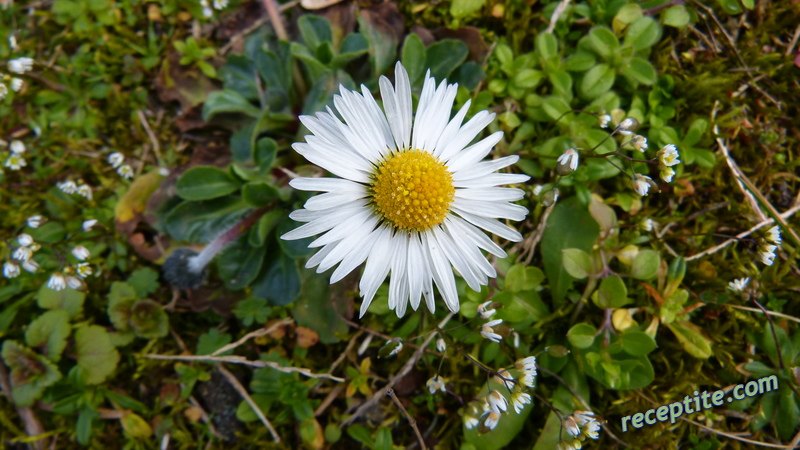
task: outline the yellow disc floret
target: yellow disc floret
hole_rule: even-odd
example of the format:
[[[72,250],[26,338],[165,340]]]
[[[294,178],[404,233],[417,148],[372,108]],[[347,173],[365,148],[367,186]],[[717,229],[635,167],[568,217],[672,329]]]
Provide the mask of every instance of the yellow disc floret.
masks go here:
[[[381,215],[399,229],[423,231],[443,222],[453,200],[455,191],[451,174],[443,163],[427,151],[410,150],[391,154],[380,164],[374,174],[374,180],[372,184],[372,197],[375,207]]]

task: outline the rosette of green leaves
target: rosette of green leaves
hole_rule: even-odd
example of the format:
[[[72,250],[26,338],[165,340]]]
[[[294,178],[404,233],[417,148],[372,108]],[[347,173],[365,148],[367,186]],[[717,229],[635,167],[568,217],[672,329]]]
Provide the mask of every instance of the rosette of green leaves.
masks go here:
[[[126,336],[134,335],[141,338],[152,339],[163,337],[167,335],[169,330],[169,323],[167,314],[159,303],[145,297],[155,291],[158,287],[157,279],[158,274],[151,269],[141,269],[133,273],[127,282],[113,282],[108,297],[108,316],[115,327],[121,334],[122,341],[126,341]]]

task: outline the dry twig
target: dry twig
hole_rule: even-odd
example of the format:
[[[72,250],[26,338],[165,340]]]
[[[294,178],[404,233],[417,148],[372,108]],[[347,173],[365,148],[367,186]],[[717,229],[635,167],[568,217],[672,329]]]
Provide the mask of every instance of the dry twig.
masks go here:
[[[402,404],[392,388],[388,388],[386,391],[386,395],[390,397],[401,411],[406,418],[413,429],[415,433],[419,443],[421,449],[426,450],[426,446],[423,437],[420,432],[417,426],[416,420],[410,415],[406,409]]]
[[[274,428],[244,387],[234,375],[222,365],[217,366],[217,368],[222,375],[226,378],[231,385],[244,399],[268,430],[272,436],[275,443],[280,443],[281,439]]]
[[[342,378],[327,374],[316,374],[305,368],[291,367],[282,366],[276,363],[268,361],[252,361],[240,356],[233,356],[189,355],[169,355],[147,354],[142,356],[146,358],[160,360],[190,361],[209,362],[220,362],[225,363],[240,364],[258,368],[269,367],[284,373],[299,373],[309,378],[322,378],[340,382],[346,381]]]

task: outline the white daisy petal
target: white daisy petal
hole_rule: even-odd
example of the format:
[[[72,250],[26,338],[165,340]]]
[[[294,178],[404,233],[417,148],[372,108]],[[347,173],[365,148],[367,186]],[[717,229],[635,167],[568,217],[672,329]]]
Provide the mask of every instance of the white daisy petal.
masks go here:
[[[496,202],[518,201],[524,197],[524,190],[513,188],[491,187],[480,189],[474,188],[460,189],[456,190],[455,195],[456,198],[462,198],[468,200],[474,200]]]
[[[518,232],[503,224],[495,220],[472,214],[454,207],[453,210],[460,216],[467,221],[478,227],[497,235],[512,242],[518,242],[522,241],[522,235]]]
[[[365,183],[369,181],[368,175],[364,172],[360,171],[353,167],[354,157],[348,161],[351,165],[345,164],[343,159],[335,157],[319,150],[318,148],[307,143],[294,143],[292,148],[311,162],[340,177],[356,181]]]
[[[353,245],[351,252],[347,254],[331,276],[331,283],[338,282],[346,276],[366,259],[374,246],[377,240],[384,239],[383,235],[387,234],[388,229],[383,226],[371,231],[368,235],[354,234],[357,238],[357,243]],[[348,244],[342,241],[343,245]]]
[[[436,144],[433,154],[440,158],[442,153],[447,146],[457,134],[471,105],[471,99],[468,99],[467,101],[458,112],[450,121],[443,130]]]
[[[502,259],[507,257],[507,253],[498,245],[476,227],[463,219],[454,215],[450,215],[445,222],[448,227],[454,230],[454,234],[462,235],[467,238],[478,247]]]
[[[304,191],[335,192],[339,193],[348,192],[363,192],[364,185],[347,180],[338,178],[316,178],[301,177],[290,180],[289,185],[296,189]]]
[[[457,154],[462,150],[487,126],[494,120],[496,114],[485,111],[481,111],[474,116],[464,125],[460,128],[457,134],[454,138],[445,148],[439,158],[447,163]]]
[[[519,155],[512,155],[493,160],[480,162],[474,165],[455,172],[453,174],[453,179],[456,183],[460,181],[476,179],[486,176],[497,170],[501,169],[516,163],[519,159]]]
[[[528,212],[527,209],[519,205],[507,203],[501,203],[459,198],[457,196],[453,203],[453,207],[460,209],[473,214],[491,218],[500,218],[518,221],[524,220]]]
[[[389,296],[389,308],[396,311],[399,318],[403,315],[400,313],[405,311],[408,300],[407,260],[408,254],[408,233],[398,233],[395,237],[395,246],[392,259]]]
[[[483,159],[502,138],[504,133],[502,131],[498,131],[486,138],[460,152],[451,158],[448,163],[448,168],[452,171],[457,171],[463,168],[474,164]]]
[[[367,310],[378,288],[384,281],[390,270],[392,241],[391,231],[388,227],[384,227],[387,231],[377,236],[376,241],[367,259],[367,262],[359,284],[360,294],[364,299],[360,309],[360,317],[362,317]]]
[[[320,210],[339,207],[363,198],[368,195],[364,189],[360,192],[351,192],[337,193],[331,192],[315,196],[309,199],[304,205],[305,208],[309,210]]]
[[[425,273],[420,266],[420,262],[424,261],[422,247],[417,233],[413,233],[409,236],[407,252],[408,253],[407,264],[408,266],[406,270],[408,279],[410,303],[413,310],[417,310],[422,296]]]
[[[454,181],[454,187],[459,188],[484,188],[502,185],[520,184],[526,182],[530,179],[529,175],[505,173],[492,173],[482,177],[459,181]]]
[[[423,249],[425,249],[428,262],[432,269],[432,277],[444,299],[445,303],[452,312],[458,312],[460,306],[456,289],[454,276],[450,266],[438,243],[429,233],[424,233],[420,235],[423,239]]]
[[[369,235],[379,220],[375,216],[367,218],[367,221],[358,226],[348,227],[352,234],[340,240],[335,250],[330,253],[320,262],[317,272],[321,273],[326,271],[343,260],[347,256],[352,253],[355,246],[364,236]],[[329,234],[335,232],[332,230]]]

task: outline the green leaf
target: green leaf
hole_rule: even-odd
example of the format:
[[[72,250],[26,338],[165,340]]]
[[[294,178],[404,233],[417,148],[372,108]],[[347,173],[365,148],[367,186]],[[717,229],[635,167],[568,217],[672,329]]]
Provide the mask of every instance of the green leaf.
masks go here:
[[[640,57],[635,57],[630,60],[630,65],[625,73],[626,75],[640,83],[647,85],[651,85],[655,83],[657,79],[657,75],[656,70],[650,62]]]
[[[660,256],[658,252],[650,249],[644,249],[639,251],[634,259],[631,269],[631,276],[637,279],[643,280],[647,280],[655,277],[660,266]]]
[[[627,289],[624,283],[620,277],[616,275],[611,275],[602,280],[597,291],[597,296],[592,298],[596,305],[601,308],[619,308],[630,302],[627,296]]]
[[[135,302],[132,306],[130,313],[129,322],[136,336],[147,339],[154,339],[163,337],[167,335],[169,331],[169,320],[166,312],[160,304],[150,299],[143,299]]]
[[[261,114],[261,110],[253,105],[249,100],[237,92],[229,90],[215,91],[210,93],[204,105],[202,114],[203,120],[208,121],[215,116],[219,114],[242,114],[257,119]]]
[[[385,23],[383,17],[378,17],[373,13],[366,14],[362,12],[358,19],[359,29],[370,44],[369,50],[370,62],[373,70],[372,73],[375,78],[387,71],[396,62],[396,50],[399,42],[397,37],[391,32],[385,32],[376,23]]]
[[[592,264],[590,255],[581,249],[573,248],[562,250],[563,266],[567,273],[574,278],[581,279],[585,278],[592,273]]]
[[[605,59],[611,58],[616,52],[619,47],[619,42],[613,31],[606,27],[601,26],[592,29],[587,36],[587,39],[591,49],[595,51],[599,55]]]
[[[91,409],[87,408],[82,410],[78,417],[76,424],[76,436],[77,440],[81,445],[86,446],[90,443],[92,432],[93,421],[97,413]]]
[[[589,212],[600,227],[601,233],[608,233],[614,231],[618,226],[618,222],[616,214],[613,208],[593,196],[589,204]]]
[[[268,212],[260,218],[258,224],[251,229],[249,241],[251,246],[262,246],[264,243],[268,235],[286,215],[286,212],[281,209],[275,209]]]
[[[702,329],[696,325],[688,321],[676,321],[665,325],[674,333],[684,349],[691,355],[700,359],[708,359],[713,353],[711,346],[711,341],[703,335]]]
[[[538,70],[527,68],[519,70],[512,80],[515,86],[526,89],[531,89],[538,86],[544,78],[544,73]]]
[[[168,213],[161,223],[164,229],[173,239],[194,242],[209,242],[234,223],[239,220],[249,207],[240,197],[232,196],[227,196],[210,200],[200,201],[190,201],[181,203]]]
[[[453,70],[465,61],[469,52],[467,46],[461,41],[453,39],[444,39],[433,44],[428,47],[426,53],[426,66],[430,68],[431,76],[438,81],[447,78]]]
[[[708,121],[703,118],[696,118],[692,123],[687,131],[686,135],[682,141],[682,145],[687,147],[696,145],[702,138],[706,132],[708,128]]]
[[[256,280],[252,283],[253,295],[267,300],[274,305],[285,305],[294,301],[300,290],[300,284],[299,275],[295,260],[282,253],[265,265]]]
[[[217,266],[220,278],[222,278],[227,288],[234,291],[243,289],[252,283],[261,269],[266,255],[266,246],[260,246],[254,247],[249,245],[248,239],[243,237],[236,240],[224,249],[217,259]]]
[[[92,325],[78,328],[75,333],[75,350],[77,354],[78,365],[84,370],[87,384],[98,384],[103,382],[115,369],[120,359],[120,355],[111,343],[110,337],[107,332],[102,326],[96,325]]]
[[[49,221],[37,228],[29,231],[29,235],[33,238],[35,242],[50,244],[54,244],[63,240],[66,235],[66,229],[62,223],[54,221]]]
[[[615,32],[619,33],[629,25],[643,16],[642,8],[637,4],[626,4],[619,9],[612,22],[612,27]]]
[[[253,297],[239,302],[234,310],[236,317],[241,320],[244,326],[249,326],[254,323],[258,323],[262,324],[266,322],[272,309],[268,305],[266,300]]]
[[[739,0],[718,0],[718,2],[723,9],[727,14],[732,15],[741,14],[744,10]]]
[[[684,28],[690,23],[690,15],[684,5],[676,5],[668,8],[662,13],[661,19],[664,24],[670,26],[677,28]]]
[[[610,90],[614,84],[615,78],[615,72],[613,68],[607,64],[600,64],[595,66],[586,72],[578,86],[580,95],[586,99],[590,100],[596,98]]]
[[[539,285],[544,279],[544,274],[539,268],[531,266],[526,266],[522,264],[516,264],[507,272],[505,280],[505,287],[513,292],[525,291],[533,289]]]
[[[543,59],[547,59],[558,56],[558,42],[555,36],[552,33],[542,32],[535,37],[535,50]]]
[[[632,356],[645,356],[657,348],[657,345],[654,339],[646,333],[638,331],[630,331],[620,335],[620,340],[622,348],[624,351]]]
[[[500,64],[501,70],[510,76],[514,68],[514,57],[512,49],[508,45],[501,43],[495,48],[494,55],[497,59]]]
[[[177,195],[186,200],[206,200],[220,197],[237,191],[240,187],[238,182],[225,171],[213,166],[197,166],[186,171],[178,180],[176,184]]]
[[[415,33],[411,33],[406,38],[403,45],[401,60],[408,73],[411,86],[414,86],[421,81],[427,67],[425,66],[426,56],[426,48],[421,38]]]
[[[560,97],[556,96],[551,96],[544,98],[541,106],[545,113],[554,121],[560,118],[572,109],[567,101]]]
[[[61,374],[53,363],[24,346],[12,340],[6,340],[3,344],[2,357],[6,365],[11,369],[10,378],[12,389],[11,395],[14,403],[21,407],[30,406],[39,398],[47,387],[52,385],[61,378]]]
[[[479,433],[478,427],[474,427],[470,429],[463,428],[463,433],[466,444],[461,447],[463,449],[465,445],[470,445],[474,446],[473,448],[484,450],[495,450],[509,448],[509,445],[520,432],[529,424],[528,419],[534,408],[527,406],[519,414],[513,413],[503,415],[496,427],[492,430],[484,434]],[[493,390],[497,390],[505,397],[507,401],[510,399],[510,392],[498,384],[493,382],[489,385]],[[488,387],[485,385],[478,394],[478,398],[484,396],[488,393]],[[510,401],[509,402],[509,408],[512,408]]]
[[[128,279],[126,283],[136,291],[136,297],[143,298],[156,291],[160,285],[158,281],[160,275],[156,271],[148,267],[146,267],[135,270]]]
[[[71,319],[81,313],[83,304],[86,294],[83,292],[71,289],[63,289],[59,291],[52,290],[45,285],[42,285],[37,294],[37,302],[39,306],[44,309],[50,309],[55,310],[60,309],[67,312]]]
[[[563,62],[562,67],[565,70],[573,72],[582,72],[588,70],[596,64],[596,56],[592,53],[580,49],[571,55]]]
[[[576,197],[557,202],[547,222],[542,241],[542,251],[545,273],[550,284],[554,301],[558,304],[562,301],[567,291],[571,286],[574,278],[567,272],[562,263],[562,249],[573,248],[588,251],[598,237],[599,229],[596,223],[589,214],[586,208],[580,204]]]
[[[332,34],[330,22],[325,18],[311,14],[307,14],[302,16],[298,19],[297,24],[304,41],[310,50],[315,51],[321,44],[327,42],[332,43]]]
[[[47,357],[53,361],[59,361],[62,353],[67,344],[67,339],[71,333],[71,326],[69,320],[69,316],[67,312],[59,309],[46,312],[31,322],[28,327],[25,334],[25,338],[27,345],[34,348],[39,347],[44,349]]]
[[[800,408],[798,405],[798,401],[793,392],[787,385],[783,385],[779,391],[778,412],[776,416],[776,426],[778,433],[778,437],[782,440],[786,441],[791,439],[800,420]]]
[[[554,92],[568,100],[572,100],[573,82],[571,75],[566,70],[559,70],[557,71],[550,71],[548,74],[548,78],[553,86]]]
[[[450,13],[453,17],[458,18],[463,18],[472,14],[480,10],[485,4],[486,0],[453,0],[450,6]]]
[[[467,61],[467,62],[458,67],[451,75],[450,81],[457,83],[470,91],[473,91],[478,88],[480,82],[484,80],[486,75],[481,65],[473,61]]]
[[[232,342],[232,335],[225,333],[221,333],[215,328],[213,328],[200,336],[197,344],[196,355],[209,355],[228,344]],[[220,354],[220,356],[230,354],[232,351],[227,351]]]
[[[247,57],[243,55],[229,55],[226,64],[219,70],[218,75],[223,81],[225,89],[239,93],[245,98],[250,101],[258,101],[260,96],[257,82],[256,82],[258,75],[256,71],[257,70],[252,61]]]
[[[273,186],[264,182],[253,182],[245,184],[242,188],[242,197],[245,202],[254,207],[260,207],[268,205],[269,203],[278,198],[278,190]]]
[[[571,327],[567,334],[567,337],[571,345],[576,348],[583,349],[590,347],[594,342],[597,331],[595,327],[587,323],[579,323]]]
[[[365,446],[373,450],[375,446],[375,442],[370,433],[368,429],[363,425],[359,424],[355,424],[347,428],[347,432],[350,437]]]
[[[653,46],[660,40],[662,32],[661,26],[651,17],[644,16],[632,24],[629,28],[623,41],[623,45],[631,47],[638,51],[646,49]]]
[[[327,277],[317,274],[313,270],[303,269],[301,274],[302,278],[301,290],[292,308],[292,316],[298,325],[310,328],[319,334],[320,341],[324,344],[332,344],[340,341],[339,337],[347,334],[348,326],[337,313],[347,307],[346,300],[343,296],[331,295],[331,288],[336,292],[343,287],[337,285],[332,287],[329,283]],[[320,299],[327,299],[321,302]]]

